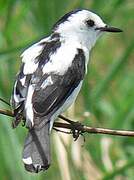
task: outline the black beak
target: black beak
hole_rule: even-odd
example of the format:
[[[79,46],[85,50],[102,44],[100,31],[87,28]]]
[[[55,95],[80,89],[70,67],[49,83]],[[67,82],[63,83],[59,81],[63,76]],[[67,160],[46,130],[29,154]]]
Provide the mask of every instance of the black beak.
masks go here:
[[[113,33],[123,32],[121,29],[113,27],[110,27],[106,25],[105,27],[99,27],[94,30],[99,30],[103,32],[115,32]]]

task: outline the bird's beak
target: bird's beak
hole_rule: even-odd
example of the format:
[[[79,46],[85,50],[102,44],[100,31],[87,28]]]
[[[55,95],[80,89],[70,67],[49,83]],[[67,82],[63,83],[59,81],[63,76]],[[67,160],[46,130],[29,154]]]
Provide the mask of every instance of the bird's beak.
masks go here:
[[[113,27],[110,27],[106,25],[105,27],[99,27],[94,30],[99,30],[103,32],[115,32],[113,33],[123,32],[121,29]]]

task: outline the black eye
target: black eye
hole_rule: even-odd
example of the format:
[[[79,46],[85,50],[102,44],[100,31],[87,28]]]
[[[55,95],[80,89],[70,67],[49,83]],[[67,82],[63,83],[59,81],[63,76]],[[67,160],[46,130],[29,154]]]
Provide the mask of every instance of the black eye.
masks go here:
[[[93,27],[95,25],[94,21],[90,19],[91,20],[86,21],[86,22],[89,27]]]

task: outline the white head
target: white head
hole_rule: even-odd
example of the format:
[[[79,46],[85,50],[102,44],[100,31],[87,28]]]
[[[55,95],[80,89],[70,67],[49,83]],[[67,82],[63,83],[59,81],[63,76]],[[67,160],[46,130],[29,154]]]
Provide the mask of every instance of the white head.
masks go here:
[[[68,38],[66,39],[71,38],[72,40],[76,40],[78,41],[82,44],[86,46],[88,46],[88,48],[92,48],[99,36],[105,32],[121,32],[121,30],[116,28],[110,27],[107,26],[102,20],[99,16],[92,12],[84,9],[79,9],[70,12],[66,14],[54,25],[53,30],[53,31],[58,33],[62,36],[60,37]]]

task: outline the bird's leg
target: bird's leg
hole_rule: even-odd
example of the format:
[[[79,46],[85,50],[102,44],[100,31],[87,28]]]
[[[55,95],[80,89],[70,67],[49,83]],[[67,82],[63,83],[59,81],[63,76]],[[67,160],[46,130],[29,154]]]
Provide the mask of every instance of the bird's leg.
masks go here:
[[[23,119],[22,126],[23,127],[25,127],[26,123],[26,119]]]
[[[82,129],[84,125],[83,126],[80,122],[76,121],[78,122],[74,122],[70,125],[72,125],[71,130],[71,131],[73,135],[74,141],[75,141],[80,137],[78,136],[82,135]]]
[[[71,120],[62,115],[59,115],[59,118],[69,123],[69,124],[73,124],[75,122]]]
[[[18,113],[15,117],[15,119],[12,123],[12,127],[15,128],[18,126],[22,119],[22,114],[20,114]]]
[[[78,139],[79,135],[82,135],[82,130],[83,126],[80,122],[76,121],[78,122],[75,122],[61,115],[59,115],[59,119],[60,117],[62,119],[70,124],[71,124],[71,132],[73,135],[74,141],[76,141]]]

